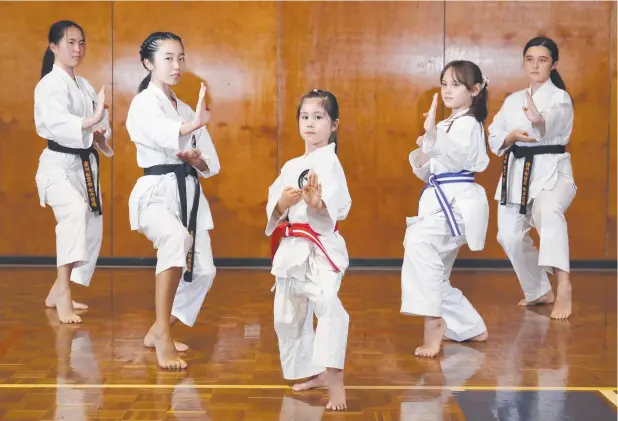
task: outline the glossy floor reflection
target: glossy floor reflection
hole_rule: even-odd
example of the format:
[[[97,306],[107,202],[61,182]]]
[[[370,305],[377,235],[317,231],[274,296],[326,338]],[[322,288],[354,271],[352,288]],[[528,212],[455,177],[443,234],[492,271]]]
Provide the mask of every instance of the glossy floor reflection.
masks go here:
[[[331,419],[393,421],[398,420],[541,421],[616,419],[616,343],[616,272],[574,272],[574,316],[567,322],[549,320],[550,307],[527,309],[516,306],[521,294],[515,277],[510,271],[459,271],[454,273],[452,283],[463,290],[485,319],[490,337],[486,344],[445,343],[443,351],[435,360],[416,359],[412,353],[422,338],[422,319],[399,314],[399,273],[387,271],[366,272],[350,271],[344,280],[340,296],[351,317],[346,374],[349,412],[337,415],[324,410],[326,396],[323,390],[294,394],[280,374],[277,346],[272,324],[272,277],[264,270],[220,270],[195,327],[174,326],[175,337],[192,347],[184,356],[190,366],[186,372],[174,373],[157,369],[154,351],[143,347],[142,340],[154,317],[154,286],[152,269],[100,269],[89,289],[74,287],[74,297],[89,304],[90,309],[81,314],[84,323],[79,326],[59,325],[55,311],[41,305],[54,277],[53,269],[0,269],[0,420],[310,420]]]

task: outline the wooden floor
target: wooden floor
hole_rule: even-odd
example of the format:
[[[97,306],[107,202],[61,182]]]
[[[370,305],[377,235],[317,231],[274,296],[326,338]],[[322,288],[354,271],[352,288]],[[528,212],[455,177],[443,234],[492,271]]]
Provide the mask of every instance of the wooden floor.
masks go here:
[[[574,314],[570,321],[560,322],[549,320],[550,307],[527,309],[516,306],[522,294],[512,271],[456,271],[451,282],[462,290],[486,320],[490,340],[483,344],[446,343],[443,352],[433,361],[416,359],[412,353],[422,338],[422,319],[400,315],[400,280],[398,271],[348,271],[339,295],[351,318],[345,376],[350,411],[342,415],[325,411],[325,391],[294,394],[281,376],[272,318],[273,279],[266,270],[219,270],[195,327],[175,326],[175,337],[192,347],[185,357],[190,366],[186,372],[172,373],[157,369],[154,351],[142,347],[142,338],[154,319],[153,269],[99,269],[90,288],[73,287],[74,297],[91,305],[79,327],[59,325],[54,313],[41,305],[55,274],[54,268],[0,268],[0,420],[227,420],[314,420],[327,419],[388,421],[405,420],[523,420],[555,421],[562,420],[602,421],[616,418],[617,342],[616,306],[617,294],[616,272],[573,272]]]

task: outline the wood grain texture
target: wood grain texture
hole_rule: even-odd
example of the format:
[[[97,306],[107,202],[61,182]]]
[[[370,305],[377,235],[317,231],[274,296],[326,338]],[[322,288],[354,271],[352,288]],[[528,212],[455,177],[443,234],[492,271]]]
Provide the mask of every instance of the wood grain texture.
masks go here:
[[[618,79],[617,66],[618,44],[617,33],[618,33],[617,10],[617,5],[614,1],[612,4],[611,46],[609,52],[611,59],[611,70],[610,81],[611,85],[610,120],[608,158],[609,162],[608,187],[607,233],[607,258],[614,260],[617,258],[617,232],[618,228],[617,223],[617,204],[618,200],[617,195],[617,181],[618,177],[617,166],[618,149],[617,148],[618,141],[617,122],[618,115],[617,102],[617,91]]]
[[[145,72],[138,58],[139,45],[151,31],[169,30],[182,36],[187,55],[187,72],[175,90],[182,100],[195,107],[200,80],[208,85],[213,114],[209,127],[221,160],[221,174],[202,183],[214,216],[215,228],[211,233],[214,255],[219,258],[269,258],[269,239],[264,236],[267,191],[285,161],[304,152],[295,115],[300,96],[316,87],[334,91],[341,105],[340,155],[354,203],[348,219],[340,226],[352,258],[402,258],[406,216],[415,216],[423,183],[413,175],[407,159],[422,131],[423,115],[439,85],[439,73],[445,62],[458,57],[475,60],[490,79],[490,123],[507,94],[525,87],[527,82],[520,65],[524,42],[540,33],[556,39],[562,53],[559,68],[575,101],[575,126],[570,145],[578,193],[567,215],[572,259],[616,259],[616,60],[615,2],[239,2],[158,2],[154,5],[141,2],[26,2],[0,3],[0,11],[6,22],[0,30],[0,44],[5,52],[0,73],[6,81],[0,103],[0,255],[55,255],[54,219],[51,210],[39,208],[34,177],[44,143],[34,132],[32,100],[50,23],[68,17],[84,26],[89,50],[79,72],[97,88],[104,83],[114,83],[108,95],[113,124],[115,157],[101,159],[105,216],[102,256],[151,257],[155,253],[149,241],[129,228],[128,197],[141,172],[125,127],[127,109]],[[488,170],[477,177],[490,199],[491,213],[485,251],[472,253],[465,247],[459,257],[477,259],[506,258],[496,239],[496,203],[493,199],[499,176],[501,159],[493,156]],[[36,233],[23,242],[24,224]]]
[[[187,70],[175,91],[184,102],[195,108],[201,80],[208,86],[208,101],[212,106],[212,118],[208,126],[221,162],[221,174],[202,183],[214,217],[215,229],[212,233],[212,245],[215,255],[230,257],[266,256],[270,247],[264,234],[265,208],[268,186],[276,173],[277,29],[277,4],[273,2],[174,2],[142,3],[138,2],[114,3],[114,56],[115,94],[114,107],[118,116],[114,123],[117,134],[114,179],[114,255],[119,256],[153,256],[154,252],[149,241],[129,228],[128,199],[134,184],[141,172],[136,163],[135,148],[129,139],[125,126],[127,110],[139,83],[146,74],[139,59],[139,46],[151,32],[162,30],[174,32],[182,38],[185,47]]]
[[[280,61],[282,69],[279,102],[280,115],[279,148],[279,167],[288,160],[304,153],[304,145],[299,133],[296,112],[300,96],[315,88],[330,90],[337,96],[340,108],[339,153],[352,199],[352,206],[349,216],[339,229],[347,242],[350,255],[359,258],[375,258],[402,257],[405,217],[414,215],[423,185],[413,174],[408,161],[408,154],[414,149],[424,121],[422,114],[431,106],[430,90],[440,85],[438,78],[442,65],[443,27],[434,23],[443,21],[443,4],[431,2],[374,3],[370,2],[282,2],[281,9]]]
[[[590,156],[606,156],[608,143],[607,130],[610,114],[607,105],[609,101],[609,40],[611,3],[553,2],[528,2],[524,3],[502,2],[447,2],[446,7],[446,34],[445,49],[446,61],[463,58],[475,61],[490,80],[488,126],[505,99],[510,93],[526,88],[528,82],[522,67],[523,48],[529,39],[541,35],[554,39],[560,49],[559,71],[574,101],[574,127],[568,148],[571,155],[575,181],[579,188],[576,197],[566,214],[569,225],[570,255],[572,259],[586,259],[603,258],[605,254],[606,218],[601,217],[601,209],[593,210],[598,217],[591,217],[591,203],[606,203],[608,165],[606,160],[586,159]],[[462,252],[460,257],[504,258],[504,253],[497,243],[497,202],[493,200],[500,175],[502,159],[492,154],[489,168],[477,177],[490,198],[490,220],[485,251],[481,253]],[[552,19],[558,13],[565,13],[560,20]],[[586,63],[584,72],[581,63]],[[594,19],[595,25],[589,25]]]
[[[486,343],[444,343],[443,351],[434,360],[416,358],[413,353],[423,337],[423,319],[399,314],[400,288],[398,271],[349,271],[342,284],[339,297],[351,317],[345,371],[349,411],[339,415],[325,413],[326,392],[322,390],[292,394],[290,383],[282,378],[272,312],[272,276],[265,271],[220,270],[194,327],[173,326],[172,334],[192,348],[183,355],[190,367],[184,372],[168,372],[157,369],[155,351],[143,347],[142,338],[154,319],[154,271],[149,269],[106,269],[98,271],[90,288],[73,288],[75,298],[90,305],[80,326],[59,325],[56,312],[43,308],[43,299],[56,274],[53,269],[1,269],[0,290],[12,292],[0,308],[0,417],[4,420],[102,419],[111,420],[313,420],[337,418],[348,420],[466,420],[448,388],[554,388],[553,394],[566,398],[566,387],[616,387],[616,272],[573,272],[574,314],[567,323],[549,320],[550,306],[530,308],[517,307],[521,292],[514,274],[503,271],[454,271],[451,282],[463,291],[485,320],[490,336]],[[559,399],[557,405],[543,405],[542,399],[527,407],[519,401],[519,410],[544,411],[547,420],[563,420],[573,409]],[[31,385],[52,385],[37,390]]]
[[[34,89],[40,78],[43,55],[46,49],[49,28],[56,20],[71,19],[83,27],[86,38],[86,56],[75,72],[86,78],[98,92],[103,84],[112,84],[112,39],[111,26],[112,2],[0,2],[0,13],[4,22],[0,29],[0,47],[3,52],[0,68],[0,77],[4,82],[0,99],[0,233],[0,255],[29,255],[46,256],[55,255],[55,219],[51,208],[40,208],[35,179],[39,158],[46,145],[46,141],[36,135],[34,121]],[[101,256],[110,256],[112,247],[112,160],[101,155],[101,182],[104,216],[104,233]],[[37,233],[28,235],[24,242],[26,232]],[[111,88],[107,96],[111,98]],[[114,117],[110,111],[110,119]]]

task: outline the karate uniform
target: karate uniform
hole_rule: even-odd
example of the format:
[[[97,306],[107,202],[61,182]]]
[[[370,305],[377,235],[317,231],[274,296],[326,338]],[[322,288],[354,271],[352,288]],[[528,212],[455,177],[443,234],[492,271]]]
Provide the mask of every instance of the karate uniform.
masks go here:
[[[79,76],[74,79],[64,70],[55,64],[51,71],[38,82],[34,94],[34,118],[37,135],[48,140],[48,147],[44,149],[39,159],[39,164],[35,178],[41,207],[48,205],[52,208],[57,222],[56,229],[56,251],[58,267],[74,263],[69,280],[85,286],[89,285],[97,263],[103,235],[102,226],[103,220],[101,212],[102,198],[100,189],[98,164],[93,147],[93,132],[99,128],[106,128],[105,138],[107,142],[112,137],[107,110],[102,121],[89,129],[82,130],[83,119],[93,116],[96,106],[97,94],[87,80]],[[88,160],[88,164],[84,164],[80,156],[50,149],[50,142],[58,148],[69,148],[74,151],[82,150]],[[98,211],[93,211],[90,205],[91,201],[98,202]],[[89,194],[87,186],[87,178],[90,185],[94,196]],[[87,176],[84,171],[84,165],[89,167]]]
[[[435,140],[425,135],[422,147],[411,152],[409,159],[414,173],[428,184],[421,195],[417,217],[408,218],[404,242],[405,251],[401,277],[402,291],[401,313],[425,316],[442,317],[446,323],[446,337],[458,341],[467,340],[486,331],[486,327],[481,317],[459,289],[452,287],[449,279],[459,248],[466,243],[472,251],[482,250],[485,242],[489,211],[485,190],[474,182],[474,173],[485,171],[489,161],[486,151],[482,124],[469,114],[469,110],[462,111],[437,124],[437,132]]]
[[[137,180],[129,199],[130,228],[143,233],[152,243],[157,252],[156,275],[172,267],[183,267],[183,277],[180,281],[173,303],[172,315],[188,326],[193,326],[216,274],[212,253],[209,231],[215,227],[209,205],[194,175],[185,176],[187,218],[192,212],[195,195],[199,195],[196,219],[195,244],[192,279],[185,281],[184,275],[188,268],[187,257],[192,248],[193,239],[187,227],[183,225],[181,199],[176,173],[159,175],[144,175]],[[201,150],[203,160],[209,168],[203,172],[195,170],[200,177],[209,178],[219,173],[220,165],[217,153],[207,129],[203,127],[184,136],[179,135],[182,122],[191,122],[196,114],[189,106],[176,98],[177,110],[161,89],[151,82],[147,88],[134,97],[129,108],[126,125],[129,134],[136,147],[138,166],[145,169],[159,165],[176,165],[184,163],[176,156],[179,151],[197,148]]]
[[[277,226],[287,220],[292,224],[308,224],[320,245],[306,238],[288,236],[282,239],[274,256],[271,273],[275,276],[274,323],[278,341],[284,379],[298,379],[317,375],[329,367],[343,369],[346,353],[349,317],[337,295],[343,275],[350,263],[344,239],[336,228],[337,221],[345,220],[351,207],[351,200],[344,172],[334,149],[333,143],[309,153],[286,162],[274,183],[270,186],[266,210],[267,218],[266,236],[272,236]],[[322,199],[327,209],[318,210],[308,207],[303,200],[288,209],[281,215],[274,209],[285,187],[302,188],[310,171],[315,172],[322,187]],[[317,330],[313,330],[313,318],[314,312],[318,319]]]
[[[507,160],[508,172],[505,184],[501,175],[495,197],[498,202],[498,240],[511,262],[517,275],[527,301],[536,300],[552,289],[546,272],[552,272],[554,267],[568,272],[570,268],[567,224],[564,214],[574,198],[576,190],[569,152],[551,153],[534,156],[531,167],[524,169],[525,159],[517,159],[510,152]],[[506,136],[515,129],[521,129],[537,139],[537,143],[516,142],[517,148],[554,147],[568,144],[573,125],[573,109],[571,99],[567,92],[558,88],[549,80],[532,95],[535,106],[545,119],[546,131],[544,136],[525,116],[522,107],[527,105],[526,91],[530,92],[529,88],[509,95],[489,127],[489,144],[492,151],[500,157],[510,149],[502,149]],[[535,248],[528,232],[534,226],[540,235],[540,251]],[[526,199],[522,206],[522,180],[525,174],[529,179]],[[508,188],[503,196],[503,186]]]

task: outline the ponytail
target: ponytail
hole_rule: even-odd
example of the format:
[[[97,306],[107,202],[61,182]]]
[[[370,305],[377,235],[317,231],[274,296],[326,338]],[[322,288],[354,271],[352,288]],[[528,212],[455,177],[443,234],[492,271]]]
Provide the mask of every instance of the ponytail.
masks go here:
[[[42,63],[41,78],[42,78],[52,70],[54,62],[54,55],[50,48],[48,46],[44,54]]]
[[[478,122],[483,123],[488,115],[487,101],[488,93],[487,86],[480,85],[482,86],[480,92],[473,98],[471,107],[470,112]]]
[[[550,73],[550,78],[553,84],[557,87],[565,91],[567,91],[566,86],[558,71],[554,68]]]
[[[328,141],[328,144],[334,144],[335,146],[334,150],[335,154],[337,154],[338,148],[337,135],[337,131],[335,131],[331,133],[331,134]]]
[[[142,80],[138,87],[138,93],[142,92],[144,90],[147,88],[151,80],[151,73],[149,72],[146,77]]]

